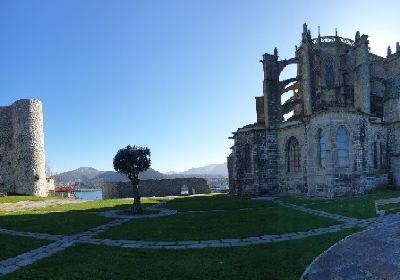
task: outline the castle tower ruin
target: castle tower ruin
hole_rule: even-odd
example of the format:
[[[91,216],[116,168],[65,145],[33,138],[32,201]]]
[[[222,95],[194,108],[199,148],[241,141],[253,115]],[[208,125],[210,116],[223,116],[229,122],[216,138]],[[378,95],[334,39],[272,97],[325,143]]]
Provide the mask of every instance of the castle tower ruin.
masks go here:
[[[43,124],[42,103],[38,100],[32,100],[25,99],[14,102],[11,106],[0,107],[0,188],[12,193],[31,195],[46,196],[54,189],[54,185],[46,178],[45,167],[44,139]]]

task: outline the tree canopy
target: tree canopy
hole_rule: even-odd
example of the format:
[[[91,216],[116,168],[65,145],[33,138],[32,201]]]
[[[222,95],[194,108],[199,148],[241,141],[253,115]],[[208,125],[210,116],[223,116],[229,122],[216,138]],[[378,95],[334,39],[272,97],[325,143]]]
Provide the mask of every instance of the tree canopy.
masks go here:
[[[114,168],[117,172],[122,173],[127,175],[132,184],[133,190],[134,202],[132,207],[132,211],[134,214],[141,213],[142,209],[140,199],[140,195],[138,187],[139,181],[139,173],[146,170],[150,167],[151,162],[150,157],[150,149],[146,147],[142,147],[132,146],[128,145],[128,146],[118,151],[113,160],[113,164]]]
[[[128,145],[128,146],[124,148],[119,150],[115,156],[113,162],[114,169],[118,172],[126,174],[130,180],[138,179],[139,173],[146,170],[150,167],[151,162],[150,157],[150,149],[146,147],[142,147],[132,146]]]

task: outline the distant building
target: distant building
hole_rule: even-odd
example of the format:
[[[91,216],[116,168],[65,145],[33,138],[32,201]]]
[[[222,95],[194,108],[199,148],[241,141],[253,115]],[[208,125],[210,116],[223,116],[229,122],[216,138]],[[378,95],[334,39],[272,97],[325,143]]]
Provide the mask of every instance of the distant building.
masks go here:
[[[234,145],[228,159],[229,181],[230,192],[238,194],[290,193],[328,197],[342,196],[348,193],[362,193],[381,184],[391,183],[400,187],[400,47],[398,42],[393,53],[389,47],[386,59],[369,52],[368,37],[357,32],[354,41],[337,35],[312,38],[311,33],[304,23],[301,44],[295,51],[295,57],[287,60],[279,60],[276,47],[273,54],[264,53],[262,61],[264,73],[263,96],[256,97],[257,122],[238,129],[233,135]],[[297,76],[283,81],[279,79],[281,71],[289,64],[297,64]],[[286,102],[281,102],[281,95],[287,92],[293,93]],[[284,114],[292,114],[288,119],[284,121]]]

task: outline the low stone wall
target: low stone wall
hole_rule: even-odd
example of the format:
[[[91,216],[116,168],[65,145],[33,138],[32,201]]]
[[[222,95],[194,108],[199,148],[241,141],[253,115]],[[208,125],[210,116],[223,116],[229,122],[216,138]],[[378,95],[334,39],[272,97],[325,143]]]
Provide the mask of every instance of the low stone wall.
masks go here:
[[[176,196],[181,195],[182,187],[186,186],[187,188],[188,194],[207,194],[211,192],[206,180],[202,178],[178,178],[174,179],[150,180],[144,180],[140,181],[139,186],[139,191],[142,197],[161,196]],[[102,191],[102,195],[103,199],[134,197],[133,196],[132,186],[130,182],[105,182],[101,184]]]

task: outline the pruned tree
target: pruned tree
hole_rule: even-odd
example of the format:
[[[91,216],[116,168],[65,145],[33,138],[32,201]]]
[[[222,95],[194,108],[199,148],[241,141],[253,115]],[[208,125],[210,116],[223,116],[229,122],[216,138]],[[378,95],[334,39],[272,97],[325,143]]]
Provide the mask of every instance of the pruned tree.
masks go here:
[[[113,166],[115,170],[120,173],[126,174],[132,185],[133,189],[134,201],[133,205],[131,209],[134,214],[142,213],[141,198],[138,187],[139,181],[139,173],[146,170],[150,167],[151,162],[150,157],[150,149],[146,147],[142,147],[132,146],[128,145],[128,146],[118,151],[113,160]]]

